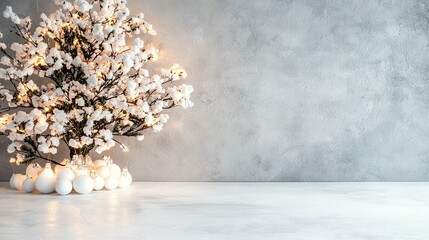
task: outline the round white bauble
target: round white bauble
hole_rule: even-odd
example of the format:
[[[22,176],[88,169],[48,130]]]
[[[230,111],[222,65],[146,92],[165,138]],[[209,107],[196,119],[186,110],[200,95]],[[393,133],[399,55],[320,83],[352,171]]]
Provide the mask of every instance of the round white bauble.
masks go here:
[[[104,183],[106,189],[109,190],[113,190],[117,188],[118,184],[118,179],[115,177],[112,176],[107,178],[104,181],[105,185]]]
[[[60,195],[65,195],[69,194],[72,190],[73,189],[72,182],[67,179],[58,179],[56,183],[55,188],[56,192]]]
[[[50,163],[47,163],[45,167],[40,173],[35,182],[35,186],[38,191],[42,193],[51,193],[54,191],[55,187],[55,175],[51,168]]]
[[[9,181],[10,185],[10,186],[12,189],[16,189],[16,187],[14,185],[14,180],[16,176],[15,172],[14,175],[13,173],[10,179],[10,183]]]
[[[67,168],[63,168],[63,169],[58,172],[57,171],[57,175],[56,177],[57,181],[62,179],[64,180],[73,181],[74,177],[75,177],[74,173],[71,169]]]
[[[101,166],[97,168],[98,175],[103,178],[106,178],[110,176],[110,169],[106,166]]]
[[[101,166],[107,166],[107,162],[104,160],[97,160],[93,162],[94,167],[97,168]]]
[[[128,169],[124,168],[121,174],[121,175],[118,180],[118,185],[121,189],[122,188],[129,186],[132,182],[132,177],[130,173],[129,174]]]
[[[35,189],[35,181],[31,176],[27,176],[27,177],[24,181],[22,185],[24,191],[28,193],[30,193],[34,191]]]
[[[73,181],[73,187],[75,191],[81,194],[86,194],[90,193],[93,189],[94,187],[94,183],[91,177],[87,175],[79,175],[81,176],[77,176]]]
[[[33,176],[37,176],[39,172],[43,170],[43,168],[37,163],[32,163],[28,165],[26,169],[26,174],[29,175]]]
[[[101,176],[97,176],[92,178],[94,183],[94,190],[99,191],[97,190],[101,190],[104,186],[104,180]]]
[[[22,185],[24,181],[26,178],[26,176],[22,174],[16,174],[16,175],[13,182],[14,187],[19,190],[23,190],[23,189]]]
[[[120,176],[121,172],[121,170],[119,166],[113,163],[111,164],[109,164],[108,167],[110,171],[110,176],[112,176],[118,178]]]

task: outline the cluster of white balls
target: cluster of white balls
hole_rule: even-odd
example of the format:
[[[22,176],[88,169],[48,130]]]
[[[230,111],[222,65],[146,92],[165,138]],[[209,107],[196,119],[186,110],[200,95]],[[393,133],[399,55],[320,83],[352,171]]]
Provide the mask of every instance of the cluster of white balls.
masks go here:
[[[116,189],[117,187],[124,188],[130,185],[132,181],[132,177],[127,168],[121,170],[119,166],[111,161],[110,158],[103,158],[102,160],[98,160],[91,162],[86,166],[82,167],[83,166],[76,167],[76,165],[68,164],[66,166],[56,165],[53,171],[50,163],[46,163],[46,165],[43,169],[38,163],[31,163],[26,169],[26,175],[20,174],[13,174],[10,180],[10,186],[14,189],[23,190],[26,192],[30,193],[37,190],[41,193],[49,194],[55,191],[60,195],[66,195],[71,193],[73,189],[80,194],[88,194],[94,190],[98,191],[103,189],[112,190]]]

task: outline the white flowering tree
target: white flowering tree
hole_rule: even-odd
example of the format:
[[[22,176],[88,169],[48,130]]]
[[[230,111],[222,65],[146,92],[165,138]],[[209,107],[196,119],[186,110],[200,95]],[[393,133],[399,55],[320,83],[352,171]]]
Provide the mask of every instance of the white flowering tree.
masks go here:
[[[190,96],[193,90],[192,86],[174,84],[175,81],[186,78],[186,72],[178,64],[153,76],[145,67],[146,63],[157,60],[157,50],[148,46],[139,36],[143,34],[156,35],[151,25],[145,21],[142,13],[134,17],[130,16],[130,12],[126,5],[126,0],[94,0],[90,3],[84,0],[67,1],[56,0],[60,8],[49,16],[42,14],[40,24],[32,31],[30,17],[20,18],[8,6],[2,15],[13,22],[14,32],[22,39],[22,43],[14,43],[8,48],[6,44],[0,42],[0,50],[3,54],[0,63],[0,97],[2,102],[0,124],[0,132],[12,141],[7,150],[17,155],[9,161],[16,164],[27,164],[36,159],[41,159],[60,164],[52,159],[48,158],[49,154],[56,154],[61,141],[70,149],[70,157],[77,155],[87,156],[92,150],[100,154],[118,143],[125,148],[114,136],[128,136],[143,140],[145,130],[151,129],[156,132],[160,131],[169,118],[164,110],[179,106],[184,108],[193,107]],[[127,42],[134,42],[127,46]]]

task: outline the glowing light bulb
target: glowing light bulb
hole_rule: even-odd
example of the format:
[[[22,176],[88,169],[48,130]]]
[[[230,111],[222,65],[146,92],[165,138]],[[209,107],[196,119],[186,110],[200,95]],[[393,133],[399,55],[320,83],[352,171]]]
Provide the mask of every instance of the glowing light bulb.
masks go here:
[[[158,60],[158,56],[159,50],[154,48],[155,47],[152,47],[149,49],[149,53],[148,60],[152,61],[156,61]]]
[[[67,27],[71,25],[71,23],[69,22],[65,23],[63,23],[62,22],[61,27]]]
[[[0,125],[8,124],[7,123],[7,118],[3,117],[0,117]]]
[[[46,66],[46,62],[45,62],[44,58],[40,57],[42,56],[39,56],[35,57],[33,65],[36,66]]]
[[[158,119],[154,118],[151,122],[146,125],[149,127],[150,127],[154,125],[158,122]]]

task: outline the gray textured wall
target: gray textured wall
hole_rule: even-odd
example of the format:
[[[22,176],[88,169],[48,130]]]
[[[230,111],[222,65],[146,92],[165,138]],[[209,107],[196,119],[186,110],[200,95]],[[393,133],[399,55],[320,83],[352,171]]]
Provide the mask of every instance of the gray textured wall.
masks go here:
[[[194,95],[195,109],[171,112],[171,121],[161,134],[149,134],[144,142],[126,141],[132,151],[124,155],[118,148],[111,153],[115,159],[127,159],[136,180],[179,181],[416,181],[429,180],[429,130],[428,1],[372,1],[350,0],[346,1],[216,0],[211,1],[183,0],[128,0],[133,12],[143,11],[159,33],[155,45],[161,48],[160,66],[169,66],[177,61],[188,68],[189,83],[193,84],[196,91]],[[0,9],[11,4],[20,15],[38,16],[41,11],[48,12],[53,9],[53,0],[1,0]],[[10,173],[6,150],[1,148],[0,179],[9,179]],[[2,19],[0,27],[4,32],[9,23]],[[6,146],[7,140],[1,140],[1,145]]]

